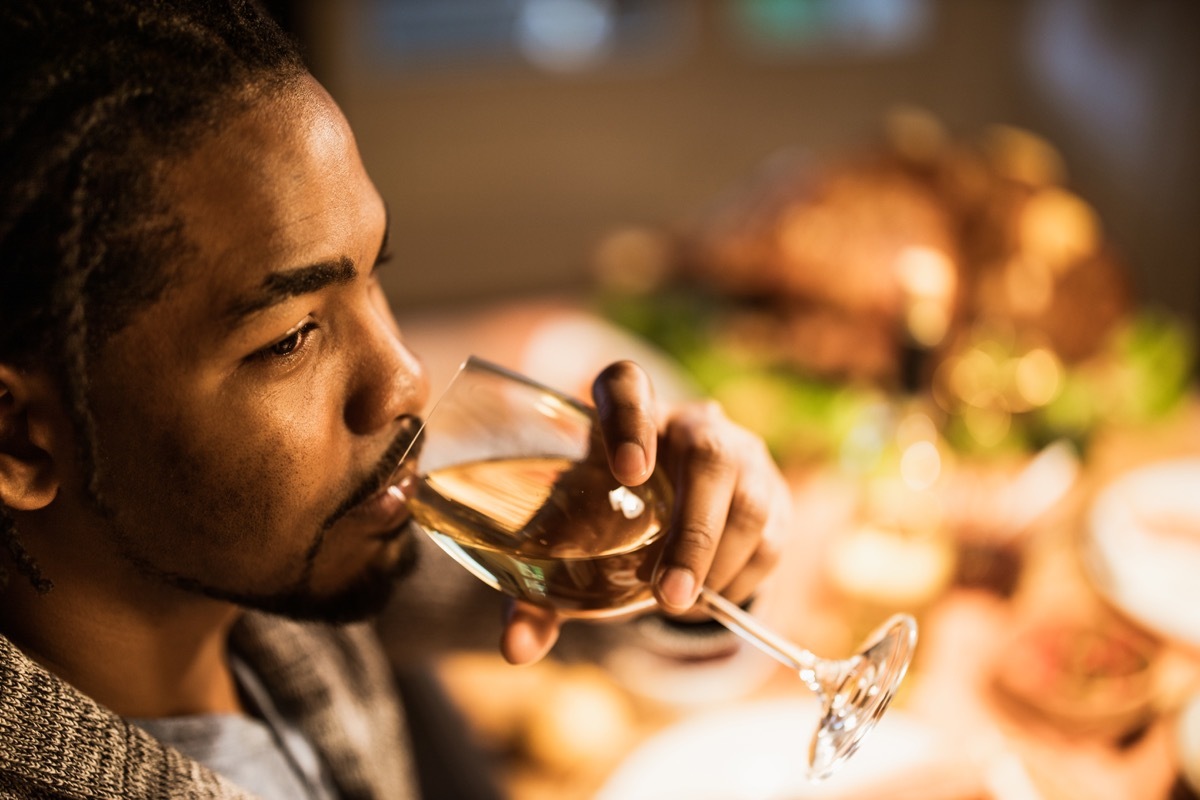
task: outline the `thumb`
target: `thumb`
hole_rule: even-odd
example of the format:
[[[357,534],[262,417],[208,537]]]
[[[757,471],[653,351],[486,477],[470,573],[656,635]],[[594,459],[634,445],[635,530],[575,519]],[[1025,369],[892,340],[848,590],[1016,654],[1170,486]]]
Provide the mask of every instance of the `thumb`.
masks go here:
[[[554,611],[518,601],[508,601],[505,610],[505,620],[500,645],[501,654],[511,664],[526,664],[538,661],[548,653],[556,641],[562,620]]]

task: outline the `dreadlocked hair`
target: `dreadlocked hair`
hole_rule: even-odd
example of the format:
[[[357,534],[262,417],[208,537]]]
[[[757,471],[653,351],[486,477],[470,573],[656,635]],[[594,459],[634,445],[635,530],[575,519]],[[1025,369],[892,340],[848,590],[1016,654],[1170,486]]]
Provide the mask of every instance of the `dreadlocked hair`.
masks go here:
[[[79,435],[79,458],[91,496],[97,497],[95,425],[88,404],[88,365],[106,341],[130,321],[132,315],[159,296],[170,281],[169,256],[185,247],[178,225],[155,188],[167,161],[186,152],[251,92],[290,82],[305,72],[295,44],[251,0],[84,0],[48,3],[43,0],[5,0],[0,8],[0,163],[0,362],[48,371],[61,385]],[[0,551],[43,592],[50,586],[18,539],[11,515],[0,505]]]

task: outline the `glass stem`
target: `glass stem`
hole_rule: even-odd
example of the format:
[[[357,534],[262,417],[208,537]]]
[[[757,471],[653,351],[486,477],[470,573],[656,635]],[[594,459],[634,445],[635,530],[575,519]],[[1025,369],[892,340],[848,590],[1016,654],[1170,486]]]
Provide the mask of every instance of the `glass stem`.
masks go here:
[[[765,626],[756,618],[716,592],[705,586],[701,590],[699,599],[707,613],[743,639],[788,668],[798,673],[809,689],[817,695],[823,705],[827,703],[830,687],[838,685],[853,666],[856,659],[845,661],[823,659],[783,638]]]
[[[705,586],[701,589],[699,598],[705,609],[713,618],[748,642],[790,669],[801,673],[814,672],[819,660],[814,654],[797,646],[770,630],[750,614],[718,593]]]

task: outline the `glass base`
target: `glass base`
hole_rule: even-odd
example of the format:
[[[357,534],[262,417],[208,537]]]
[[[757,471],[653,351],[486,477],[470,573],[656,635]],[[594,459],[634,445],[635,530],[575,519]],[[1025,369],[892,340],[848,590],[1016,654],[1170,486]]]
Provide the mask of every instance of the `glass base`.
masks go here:
[[[817,677],[822,685],[821,697],[825,704],[821,721],[810,745],[808,778],[813,781],[822,781],[856,751],[867,733],[873,728],[887,708],[911,661],[916,646],[917,626],[913,617],[901,614],[892,617],[870,636],[859,654],[838,664],[832,673]]]

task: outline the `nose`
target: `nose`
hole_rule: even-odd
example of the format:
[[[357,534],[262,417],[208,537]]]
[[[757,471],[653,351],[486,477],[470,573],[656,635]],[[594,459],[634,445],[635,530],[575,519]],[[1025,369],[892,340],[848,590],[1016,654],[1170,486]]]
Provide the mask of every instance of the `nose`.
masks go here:
[[[392,426],[399,417],[418,414],[423,410],[429,395],[428,377],[421,362],[404,343],[394,317],[386,304],[376,302],[363,315],[352,346],[356,352],[351,361],[355,366],[355,377],[345,410],[347,427],[355,434],[368,435]]]

